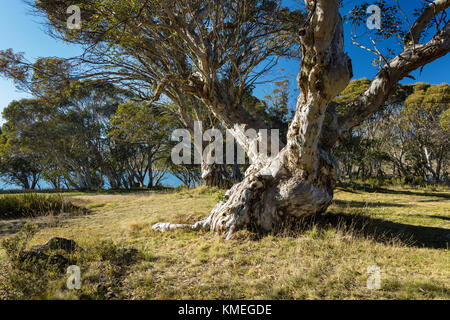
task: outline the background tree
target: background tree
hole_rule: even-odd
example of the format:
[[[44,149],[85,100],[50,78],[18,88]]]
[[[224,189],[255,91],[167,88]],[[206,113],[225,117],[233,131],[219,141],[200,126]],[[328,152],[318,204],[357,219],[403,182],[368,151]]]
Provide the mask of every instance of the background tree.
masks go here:
[[[385,176],[386,172],[392,173],[392,177],[405,178],[405,182],[412,182],[417,178],[430,181],[438,182],[442,181],[442,172],[448,168],[448,144],[449,134],[442,128],[440,120],[449,106],[448,85],[432,85],[421,83],[398,86],[396,91],[385,104],[383,108],[369,119],[353,130],[351,137],[339,146],[335,153],[340,161],[346,169],[346,176],[352,177],[352,171],[350,167],[359,169],[355,176],[362,178]],[[366,90],[368,83],[367,79],[353,80],[340,97],[336,99],[338,112],[345,112],[347,105],[358,95],[361,90]]]
[[[40,179],[40,174],[42,170],[39,157],[35,154],[26,150],[22,150],[15,139],[10,136],[8,128],[3,127],[4,132],[0,133],[0,176],[5,183],[21,186],[24,190],[35,190]]]
[[[68,95],[48,106],[46,99],[23,100],[11,103],[4,111],[4,117],[7,121],[3,129],[10,136],[9,140],[14,142],[21,150],[26,150],[35,156],[39,156],[39,163],[46,167],[38,172],[43,172],[58,185],[57,181],[63,179],[71,186],[80,190],[101,187],[104,182],[102,177],[108,169],[107,155],[111,150],[111,146],[107,144],[109,137],[106,132],[109,121],[119,105],[129,98],[129,93],[120,90],[111,85],[96,81],[85,81],[71,84]]]
[[[128,175],[132,181],[136,181],[143,188],[146,179],[148,178],[147,187],[150,188],[160,184],[167,170],[167,166],[161,165],[163,160],[170,151],[170,136],[174,124],[170,122],[168,118],[157,113],[155,109],[151,107],[150,108],[143,104],[130,101],[120,106],[115,114],[111,119],[111,128],[108,132],[113,138],[116,144],[126,149],[126,160],[122,158],[122,163],[126,163],[128,168]]]
[[[286,139],[288,130],[288,127],[293,115],[292,110],[289,110],[289,99],[290,95],[289,84],[290,86],[289,80],[286,78],[282,80],[274,83],[274,88],[270,95],[266,95],[265,98],[268,103],[266,122],[269,128],[278,128],[280,131],[280,137],[281,141],[285,144],[287,143]]]
[[[420,83],[418,83],[408,89],[413,91],[405,101],[405,108],[402,113],[407,117],[414,135],[415,147],[415,154],[420,155],[420,160],[427,172],[423,175],[426,177],[430,175],[433,180],[437,182],[441,180],[443,167],[448,165],[450,146],[450,134],[441,127],[440,116],[449,109],[450,101],[450,86],[446,84],[436,86]]]

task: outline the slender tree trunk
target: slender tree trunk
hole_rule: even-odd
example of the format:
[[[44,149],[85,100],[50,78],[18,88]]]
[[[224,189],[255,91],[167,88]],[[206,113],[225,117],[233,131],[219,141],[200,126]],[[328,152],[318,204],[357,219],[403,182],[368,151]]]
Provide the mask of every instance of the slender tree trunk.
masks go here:
[[[32,180],[31,189],[34,190],[35,190],[37,185],[39,181],[39,173],[33,173],[32,176]]]
[[[232,174],[231,179],[233,183],[238,183],[242,181],[243,180],[243,176],[238,163],[236,162],[235,162],[232,167]]]
[[[226,188],[230,188],[233,182],[227,170],[226,165],[212,164],[208,164],[206,160],[203,157],[203,150],[208,146],[204,141],[199,145],[194,145],[195,151],[201,154],[202,159],[201,168],[201,175],[204,182],[206,186],[211,187]],[[188,119],[187,114],[182,117],[184,118],[183,123],[187,127],[191,134],[191,135],[195,135],[195,125],[192,119]],[[197,129],[203,134],[203,129],[201,126]],[[179,111],[182,112],[183,108]],[[199,106],[196,107],[199,108]]]
[[[154,181],[153,168],[151,167],[149,167],[148,175],[149,175],[148,189],[150,189],[154,187]]]
[[[30,190],[30,185],[28,179],[29,178],[24,178],[26,179],[21,180],[21,182],[23,186],[24,190]]]

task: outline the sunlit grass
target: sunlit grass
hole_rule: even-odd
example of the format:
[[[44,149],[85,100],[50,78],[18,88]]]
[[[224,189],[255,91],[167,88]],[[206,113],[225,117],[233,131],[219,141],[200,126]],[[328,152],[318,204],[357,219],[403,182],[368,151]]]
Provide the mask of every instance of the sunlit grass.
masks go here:
[[[450,299],[450,256],[448,250],[450,235],[450,192],[446,189],[428,190],[391,188],[377,190],[338,188],[335,195],[335,203],[325,216],[303,224],[297,231],[259,237],[247,232],[240,232],[235,240],[227,241],[208,232],[177,231],[164,234],[155,232],[150,228],[154,223],[163,221],[192,222],[208,214],[217,201],[217,191],[204,188],[172,193],[100,194],[92,195],[78,194],[66,195],[73,203],[89,208],[89,214],[56,217],[52,224],[41,222],[40,229],[30,245],[41,244],[55,236],[75,239],[84,248],[94,248],[101,240],[111,240],[124,247],[136,247],[146,258],[126,268],[126,273],[121,275],[119,298],[138,299],[434,299]],[[382,290],[370,290],[366,288],[367,268],[377,264],[381,269]],[[76,294],[57,285],[46,297],[79,298]],[[100,268],[90,263],[84,275],[90,282],[100,280]],[[5,224],[12,222],[0,222],[0,233]]]

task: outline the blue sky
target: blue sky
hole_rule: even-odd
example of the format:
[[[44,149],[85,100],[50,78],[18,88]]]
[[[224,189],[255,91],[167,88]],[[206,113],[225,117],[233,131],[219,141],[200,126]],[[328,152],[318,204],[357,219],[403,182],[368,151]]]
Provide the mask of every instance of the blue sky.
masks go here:
[[[32,61],[39,57],[51,56],[68,57],[79,54],[81,50],[75,46],[66,44],[53,39],[44,33],[44,28],[39,22],[39,18],[29,14],[29,9],[23,0],[13,0],[11,1],[3,1],[0,13],[0,29],[2,33],[0,37],[0,50],[10,48],[17,52],[24,52],[28,60]],[[372,66],[371,62],[373,55],[350,43],[350,28],[347,24],[345,28],[346,42],[346,49],[353,61],[353,67],[356,78],[366,77],[370,79],[376,74],[377,70]],[[450,54],[424,67],[422,72],[416,71],[412,73],[416,80],[436,84],[449,82],[449,74]],[[280,76],[280,68],[284,69],[283,73],[289,76],[293,92],[290,103],[295,107],[295,97],[298,92],[295,81],[300,66],[298,61],[282,61],[266,79],[272,79]],[[27,97],[26,94],[18,92],[11,81],[0,78],[0,111],[13,100]],[[399,2],[404,12],[412,19],[413,8],[420,6],[423,0],[400,0]],[[263,97],[271,92],[273,86],[269,83],[257,87],[254,92],[256,96]],[[347,13],[353,6],[361,1],[345,0],[342,14]],[[300,0],[289,0],[293,6],[299,6]],[[416,81],[406,78],[402,83],[410,83]],[[367,0],[369,4],[375,1]]]
[[[378,70],[372,65],[372,61],[375,57],[373,54],[351,43],[351,25],[348,23],[344,23],[345,49],[352,60],[353,65],[354,79],[365,78],[371,79],[377,74]],[[417,70],[411,73],[416,80],[406,78],[401,81],[402,84],[406,84],[418,82],[427,82],[433,84],[449,83],[450,79],[450,54],[445,56],[427,65],[421,70]],[[278,68],[283,68],[283,73],[287,73],[291,81],[292,94],[290,103],[295,109],[295,100],[299,92],[297,88],[296,79],[297,74],[300,69],[299,61],[284,61],[279,64]],[[414,9],[423,6],[424,0],[399,0],[398,3],[412,25],[414,18]],[[355,6],[364,2],[370,4],[374,4],[377,0],[344,0],[341,15],[343,16],[350,12]],[[256,96],[261,97],[271,92],[272,88],[271,84],[267,84],[256,88],[254,92]],[[378,49],[389,47],[399,49],[394,38],[377,44]],[[292,8],[304,8],[304,0],[283,0]],[[369,38],[365,37],[358,41],[365,45],[370,46]],[[272,73],[272,78],[281,75],[275,67]],[[391,0],[387,0],[388,5],[396,5],[396,1]]]

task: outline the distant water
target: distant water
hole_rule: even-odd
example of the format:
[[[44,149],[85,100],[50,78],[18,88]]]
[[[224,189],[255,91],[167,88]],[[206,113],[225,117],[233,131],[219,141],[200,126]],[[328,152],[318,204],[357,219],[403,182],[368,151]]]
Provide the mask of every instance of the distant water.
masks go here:
[[[169,173],[165,177],[162,182],[163,186],[173,187],[175,188],[183,184],[180,180],[173,175]],[[20,190],[21,188],[22,187],[16,185],[8,184],[0,180],[0,190]],[[44,181],[40,181],[37,189],[43,190],[52,188],[51,184],[48,183]]]
[[[14,185],[10,185],[5,183],[1,181],[0,182],[0,190],[11,190],[20,189],[20,187]]]

